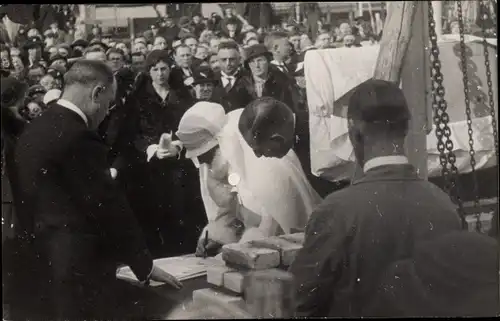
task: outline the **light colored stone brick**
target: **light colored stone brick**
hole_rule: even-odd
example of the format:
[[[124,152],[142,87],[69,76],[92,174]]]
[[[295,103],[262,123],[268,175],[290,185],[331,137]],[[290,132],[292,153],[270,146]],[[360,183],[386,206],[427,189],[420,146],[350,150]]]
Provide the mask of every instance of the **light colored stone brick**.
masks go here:
[[[257,248],[253,247],[248,244],[243,244],[238,243],[232,244],[224,245],[222,249],[222,257],[226,263],[251,269],[257,270],[278,267],[280,263],[280,253],[276,250],[261,248]]]
[[[284,238],[279,237],[272,237],[265,239],[261,240],[257,240],[249,242],[252,246],[261,248],[265,248],[277,250],[280,254],[281,262],[280,260],[281,265],[290,266],[295,257],[300,249],[302,248],[302,244],[295,243]]]
[[[208,283],[216,286],[223,287],[224,283],[224,275],[225,273],[234,271],[236,270],[226,266],[213,266],[207,268],[207,281]]]
[[[243,293],[243,285],[245,274],[245,273],[234,271],[235,272],[230,272],[224,273],[223,280],[224,278],[223,284],[225,289],[235,292],[239,294]]]
[[[201,289],[193,291],[193,301],[195,304],[206,305],[215,305],[217,306],[230,304],[235,305],[240,308],[244,309],[245,305],[243,298],[240,296],[227,294],[220,291],[213,289],[207,288],[205,289]]]
[[[296,233],[292,234],[282,235],[279,237],[295,243],[302,244],[304,243],[305,235],[305,233]]]

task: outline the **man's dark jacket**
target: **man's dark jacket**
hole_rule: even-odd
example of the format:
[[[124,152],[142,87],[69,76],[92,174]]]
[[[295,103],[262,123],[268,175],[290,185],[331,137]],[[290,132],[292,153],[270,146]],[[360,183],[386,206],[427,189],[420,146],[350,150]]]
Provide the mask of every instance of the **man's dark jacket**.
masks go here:
[[[19,214],[31,221],[35,236],[34,243],[49,262],[48,272],[54,278],[52,282],[56,283],[74,279],[75,268],[88,279],[105,277],[114,278],[115,270],[118,263],[124,263],[130,266],[139,279],[144,280],[152,269],[152,260],[143,240],[143,236],[124,196],[120,193],[110,175],[108,159],[108,148],[100,136],[95,132],[88,129],[83,119],[76,112],[55,104],[30,124],[20,137],[15,152],[15,161],[20,170],[16,171],[16,189],[14,193]],[[67,241],[58,245],[54,240],[54,234]]]
[[[415,246],[451,231],[461,230],[461,224],[455,208],[448,195],[433,184],[418,178],[414,167],[410,165],[383,165],[367,171],[361,179],[353,182],[351,186],[331,194],[317,207],[311,216],[306,229],[305,243],[292,265],[290,269],[294,275],[298,290],[296,312],[300,316],[356,317],[365,316],[365,310],[375,295],[383,274],[392,262],[412,257]]]

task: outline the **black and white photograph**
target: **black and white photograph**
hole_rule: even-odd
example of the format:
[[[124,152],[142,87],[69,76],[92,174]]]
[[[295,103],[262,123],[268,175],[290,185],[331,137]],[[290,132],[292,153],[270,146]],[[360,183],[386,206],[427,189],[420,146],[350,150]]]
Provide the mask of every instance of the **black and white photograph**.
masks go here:
[[[447,1],[280,2],[99,4],[0,4],[2,196],[2,312],[4,321],[154,320],[335,318],[500,317],[497,23],[497,0]]]

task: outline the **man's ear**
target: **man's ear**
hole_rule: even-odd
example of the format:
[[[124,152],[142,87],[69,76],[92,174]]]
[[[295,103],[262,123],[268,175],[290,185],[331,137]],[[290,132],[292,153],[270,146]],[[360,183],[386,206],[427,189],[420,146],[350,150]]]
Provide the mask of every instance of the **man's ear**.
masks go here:
[[[97,85],[93,88],[91,96],[93,102],[95,102],[99,100],[102,95],[102,94],[105,90],[105,87],[101,85]]]

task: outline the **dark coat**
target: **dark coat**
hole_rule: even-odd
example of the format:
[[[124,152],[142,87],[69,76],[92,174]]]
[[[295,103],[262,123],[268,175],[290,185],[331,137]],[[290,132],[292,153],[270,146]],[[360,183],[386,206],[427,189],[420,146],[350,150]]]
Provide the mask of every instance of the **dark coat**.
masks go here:
[[[15,160],[18,167],[15,178],[18,188],[13,189],[17,212],[31,225],[35,235],[33,242],[42,259],[39,272],[36,277],[40,283],[50,284],[48,294],[55,304],[52,318],[65,318],[75,317],[79,312],[77,307],[89,300],[97,300],[97,292],[107,282],[114,282],[117,264],[124,263],[130,266],[139,279],[144,280],[152,269],[152,260],[137,221],[126,200],[111,177],[107,158],[109,149],[97,133],[88,129],[84,121],[78,114],[59,105],[55,104],[26,128],[18,141],[15,153]]]
[[[305,244],[297,256],[290,269],[294,276],[297,287],[297,315],[304,316],[356,317],[365,316],[366,308],[375,294],[380,280],[388,265],[395,261],[411,257],[415,246],[448,232],[461,230],[461,224],[455,207],[447,194],[428,181],[419,179],[413,166],[409,165],[387,165],[370,169],[360,180],[353,182],[351,186],[331,194],[316,209],[311,216],[306,229]]]
[[[500,314],[500,304],[498,286],[498,244],[495,239],[479,233],[460,231],[446,234],[416,247],[415,252],[412,258],[395,262],[389,266],[379,286],[369,313],[373,317],[489,317]]]
[[[193,96],[192,95],[191,91],[192,87],[184,84],[184,81],[188,78],[193,76],[187,76],[180,67],[174,66],[171,70],[169,78],[169,84],[171,89],[175,90],[182,99],[188,99]],[[192,71],[191,69],[191,73],[192,75]]]
[[[224,88],[221,78],[221,73],[219,72],[216,76],[216,84],[214,88],[214,97],[220,97],[223,103],[222,105],[227,113],[236,109],[243,108],[245,107],[254,99],[252,95],[248,90],[248,73],[245,69],[241,69],[235,74],[236,80],[232,88],[227,92]]]
[[[264,86],[262,96],[272,97],[287,104],[287,106],[291,108],[293,112],[297,114],[299,111],[304,109],[304,101],[301,99],[298,87],[290,76],[282,72],[273,65],[270,65],[269,70],[269,77]],[[249,72],[244,79],[245,87],[254,100],[258,97],[255,90],[254,82],[252,77]]]
[[[138,217],[140,224],[146,232],[148,244],[155,257],[164,257],[191,253],[195,252],[197,239],[206,222],[201,199],[198,174],[192,162],[181,155],[180,159],[170,158],[161,160],[153,157],[148,163],[146,153],[148,146],[158,143],[163,133],[174,133],[173,140],[178,139],[174,136],[181,118],[185,111],[191,106],[188,100],[182,99],[175,91],[171,91],[164,102],[154,89],[149,80],[136,90],[129,101],[132,121],[128,126],[133,147],[127,157],[128,167],[122,178],[126,187],[129,200]]]

